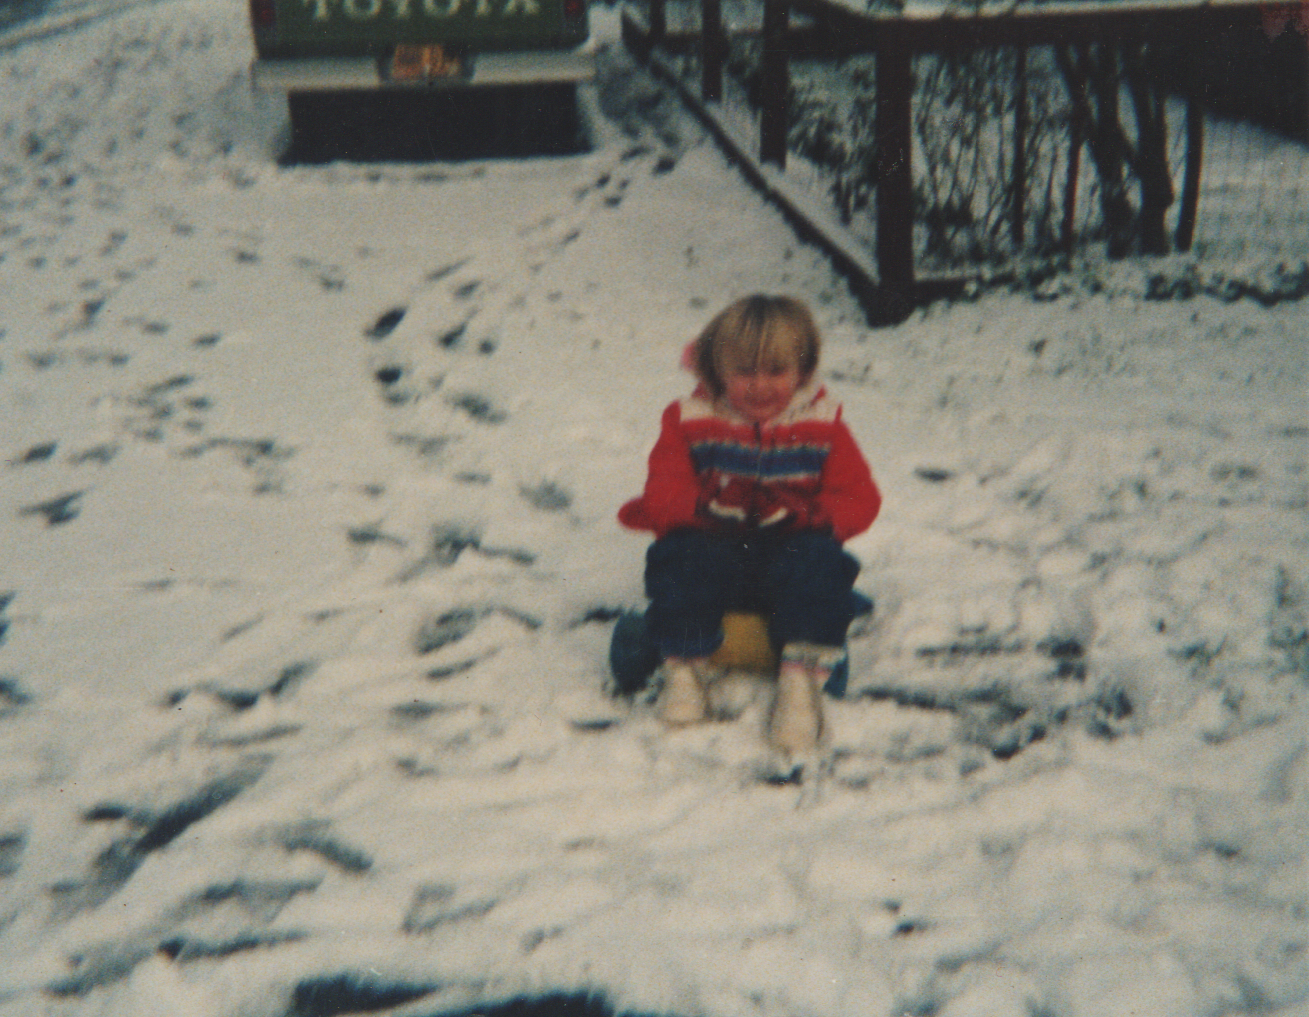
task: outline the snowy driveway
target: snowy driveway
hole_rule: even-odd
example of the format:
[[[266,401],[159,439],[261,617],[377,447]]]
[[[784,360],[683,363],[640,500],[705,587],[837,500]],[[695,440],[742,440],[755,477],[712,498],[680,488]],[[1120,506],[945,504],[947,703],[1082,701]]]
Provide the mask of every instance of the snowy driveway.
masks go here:
[[[1145,300],[1144,268],[1126,264],[1045,303],[1002,293],[871,333],[829,267],[743,185],[697,128],[616,52],[605,58],[593,152],[563,160],[277,169],[284,109],[249,94],[241,5],[177,0],[4,53],[0,150],[0,459],[0,1014],[303,1015],[318,985],[355,985],[354,1009],[424,1014],[533,991],[594,989],[619,1006],[692,1015],[1195,1015],[1294,1012],[1306,1002],[1306,448],[1304,306]],[[757,698],[735,722],[667,735],[644,703],[611,700],[604,688],[604,651],[614,610],[639,603],[643,540],[618,530],[613,511],[638,488],[661,408],[687,386],[677,353],[714,310],[741,291],[781,289],[811,301],[828,338],[824,369],[889,498],[883,519],[853,545],[879,612],[855,638],[850,699],[833,705],[831,744],[800,785],[770,783]]]

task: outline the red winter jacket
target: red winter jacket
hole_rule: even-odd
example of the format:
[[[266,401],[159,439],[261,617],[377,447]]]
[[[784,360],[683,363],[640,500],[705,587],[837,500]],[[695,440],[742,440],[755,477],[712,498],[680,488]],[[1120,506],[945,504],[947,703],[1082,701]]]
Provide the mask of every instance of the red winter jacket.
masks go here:
[[[666,407],[661,432],[649,458],[649,471],[643,495],[623,505],[618,520],[628,528],[653,531],[659,538],[678,528],[718,529],[760,525],[779,518],[784,529],[828,529],[842,542],[867,530],[877,515],[882,501],[868,466],[841,417],[841,407],[827,398],[824,389],[799,391],[786,411],[764,425],[751,423],[733,412],[722,400],[713,401],[703,389]]]

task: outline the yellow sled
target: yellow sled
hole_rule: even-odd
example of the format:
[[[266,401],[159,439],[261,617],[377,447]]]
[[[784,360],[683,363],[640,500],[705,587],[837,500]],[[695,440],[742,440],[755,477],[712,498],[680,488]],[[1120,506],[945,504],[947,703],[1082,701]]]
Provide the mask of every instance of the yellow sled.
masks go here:
[[[723,617],[724,641],[710,658],[709,664],[718,669],[752,672],[768,675],[776,674],[779,663],[769,636],[766,619],[758,613],[730,612]]]
[[[645,689],[660,663],[659,653],[648,633],[644,612],[632,610],[619,612],[610,641],[609,663],[613,679],[612,689],[616,694],[633,695]],[[756,612],[744,610],[726,613],[723,620],[724,641],[710,658],[712,665],[722,669],[757,673],[775,677],[779,664],[776,650],[769,636],[765,616]],[[824,690],[829,695],[840,699],[845,693],[848,676],[848,661],[843,658],[834,669]],[[873,602],[865,595],[855,590],[851,595],[852,616],[857,617],[868,616],[873,610]]]

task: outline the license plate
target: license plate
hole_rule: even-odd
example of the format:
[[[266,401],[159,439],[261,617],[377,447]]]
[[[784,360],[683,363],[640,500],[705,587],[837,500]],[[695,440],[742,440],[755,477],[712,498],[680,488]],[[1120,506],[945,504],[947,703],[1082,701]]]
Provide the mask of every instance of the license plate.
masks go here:
[[[458,77],[463,73],[463,62],[459,55],[448,52],[441,44],[401,44],[396,47],[391,66],[391,79],[398,81],[416,81]]]

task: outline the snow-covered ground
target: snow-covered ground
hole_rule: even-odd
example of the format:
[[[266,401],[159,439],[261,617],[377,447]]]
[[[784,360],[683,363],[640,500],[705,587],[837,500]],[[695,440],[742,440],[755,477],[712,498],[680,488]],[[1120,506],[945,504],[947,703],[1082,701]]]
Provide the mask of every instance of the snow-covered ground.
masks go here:
[[[1131,262],[1062,279],[1040,299],[999,292],[871,332],[831,268],[742,183],[712,145],[616,48],[604,54],[593,152],[556,160],[278,169],[286,107],[250,93],[242,3],[168,0],[9,49],[0,56],[0,602],[0,1014],[257,1017],[355,1012],[427,1014],[552,990],[593,992],[634,1011],[691,1015],[1081,1017],[1304,1013],[1309,1005],[1309,833],[1306,303],[1156,299],[1160,266]],[[614,611],[639,604],[645,540],[616,526],[615,508],[639,488],[662,405],[688,387],[677,354],[716,308],[748,290],[788,290],[812,302],[827,336],[824,369],[888,497],[882,519],[852,544],[878,611],[854,636],[850,696],[830,705],[830,741],[799,782],[780,782],[759,736],[767,697],[747,688],[737,720],[668,734],[645,702],[610,697],[604,660]],[[1301,209],[1286,202],[1284,228],[1260,227],[1277,258],[1309,256]]]

